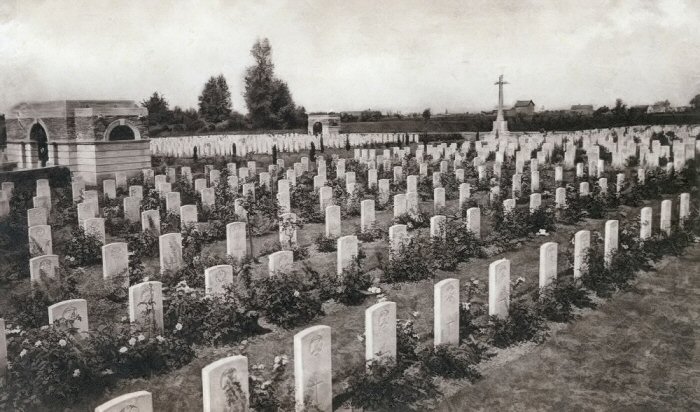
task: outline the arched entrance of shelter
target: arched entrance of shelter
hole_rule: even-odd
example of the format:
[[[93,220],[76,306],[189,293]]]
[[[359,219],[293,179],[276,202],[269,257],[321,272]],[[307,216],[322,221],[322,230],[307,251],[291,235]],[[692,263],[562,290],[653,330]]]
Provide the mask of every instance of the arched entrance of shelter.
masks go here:
[[[31,142],[35,143],[32,145],[33,155],[36,153],[38,161],[41,167],[45,167],[48,160],[49,160],[49,156],[48,135],[43,125],[36,121],[32,126],[30,130],[29,137]]]
[[[105,131],[104,135],[104,139],[110,141],[138,140],[141,138],[140,134],[138,130],[135,126],[123,119],[112,122]]]

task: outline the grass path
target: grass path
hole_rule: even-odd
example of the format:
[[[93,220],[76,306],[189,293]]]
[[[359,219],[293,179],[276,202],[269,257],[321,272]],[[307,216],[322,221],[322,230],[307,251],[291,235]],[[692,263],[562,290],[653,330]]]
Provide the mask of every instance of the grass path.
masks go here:
[[[594,310],[586,312],[581,319],[555,330],[544,344],[532,347],[519,357],[485,371],[483,379],[461,390],[440,405],[439,411],[490,410],[566,410],[571,411],[616,410],[700,410],[700,245],[695,245],[679,258],[665,258],[657,267],[656,271],[641,274],[631,290],[617,294]]]

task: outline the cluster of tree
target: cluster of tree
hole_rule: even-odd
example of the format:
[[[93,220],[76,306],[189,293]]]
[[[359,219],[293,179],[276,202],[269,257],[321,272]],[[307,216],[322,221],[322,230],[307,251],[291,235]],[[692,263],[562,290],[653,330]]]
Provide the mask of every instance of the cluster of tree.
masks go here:
[[[272,49],[267,39],[257,40],[251,51],[255,63],[246,69],[244,80],[245,88],[243,95],[248,111],[246,115],[233,110],[230,91],[225,77],[221,75],[209,77],[199,97],[198,109],[191,108],[183,109],[177,106],[171,110],[165,96],[156,92],[140,104],[149,110],[149,120],[150,134],[154,136],[166,132],[199,132],[260,129],[272,130],[306,128],[307,116],[304,106],[296,106],[286,83],[275,76],[272,60]]]
[[[345,123],[358,122],[374,122],[382,120],[384,117],[380,111],[369,109],[362,111],[358,114],[356,114],[345,112],[340,113],[341,122]]]

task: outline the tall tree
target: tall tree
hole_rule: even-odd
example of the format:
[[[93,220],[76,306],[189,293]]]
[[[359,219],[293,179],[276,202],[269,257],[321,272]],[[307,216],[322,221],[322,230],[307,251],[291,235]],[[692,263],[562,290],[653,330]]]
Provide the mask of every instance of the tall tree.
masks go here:
[[[427,122],[431,117],[431,112],[430,108],[426,108],[423,112],[422,114],[423,120]]]
[[[690,104],[695,110],[700,111],[700,94],[696,94],[690,101]]]
[[[256,40],[251,50],[251,54],[254,60],[254,64],[246,69],[246,73],[244,78],[245,86],[244,98],[248,108],[250,121],[253,128],[288,128],[300,126],[300,120],[305,120],[305,110],[296,108],[287,84],[274,76],[274,65],[272,61],[272,51],[268,38]]]
[[[163,95],[159,94],[156,90],[148,99],[141,101],[141,106],[146,108],[148,110],[149,116],[148,114],[149,125],[153,126],[166,124],[170,123],[173,117],[172,113],[169,109],[169,104]]]
[[[232,110],[231,95],[226,81],[224,75],[220,75],[216,77],[212,76],[206,83],[202,92],[199,98],[199,113],[202,118],[208,122],[213,123],[219,123],[229,118]]]

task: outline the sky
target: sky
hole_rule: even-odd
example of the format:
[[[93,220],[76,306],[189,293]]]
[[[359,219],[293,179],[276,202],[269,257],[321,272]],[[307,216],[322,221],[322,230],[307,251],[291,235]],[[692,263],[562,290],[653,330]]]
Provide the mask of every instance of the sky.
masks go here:
[[[0,113],[21,101],[75,99],[129,99],[141,101],[156,91],[165,95],[172,107],[194,107],[208,77],[222,73],[228,81],[235,110],[245,113],[243,76],[246,67],[252,64],[250,49],[257,38],[267,37],[271,42],[276,76],[287,82],[296,103],[311,111],[387,110],[413,113],[430,107],[434,113],[488,110],[496,107],[498,91],[494,83],[501,72],[509,83],[505,88],[505,104],[532,99],[538,109],[568,108],[572,104],[612,105],[618,96],[631,106],[669,99],[673,105],[686,105],[700,90],[700,0],[475,1],[351,0],[275,0],[225,1],[201,0],[157,1],[147,0],[0,0]]]

